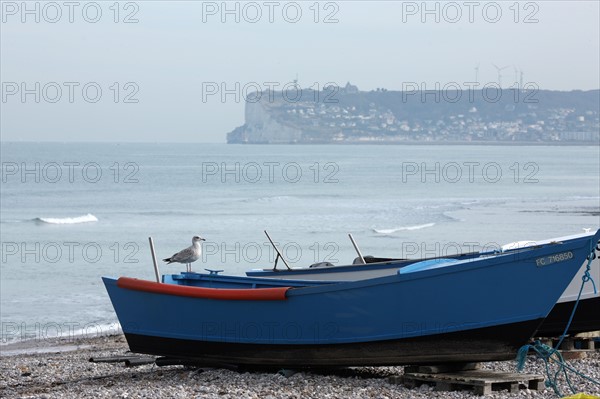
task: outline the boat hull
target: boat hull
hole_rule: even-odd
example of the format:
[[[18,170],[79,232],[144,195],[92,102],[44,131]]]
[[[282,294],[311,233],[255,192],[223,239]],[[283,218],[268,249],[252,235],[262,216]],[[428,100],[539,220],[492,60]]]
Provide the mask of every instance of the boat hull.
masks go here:
[[[290,367],[338,367],[361,366],[387,366],[413,364],[428,364],[458,362],[473,362],[514,359],[518,350],[530,337],[532,332],[539,326],[543,319],[451,333],[445,333],[404,339],[357,343],[353,344],[293,345],[247,344],[190,340],[126,333],[126,338],[132,352],[180,358],[192,359],[205,365],[236,365]]]

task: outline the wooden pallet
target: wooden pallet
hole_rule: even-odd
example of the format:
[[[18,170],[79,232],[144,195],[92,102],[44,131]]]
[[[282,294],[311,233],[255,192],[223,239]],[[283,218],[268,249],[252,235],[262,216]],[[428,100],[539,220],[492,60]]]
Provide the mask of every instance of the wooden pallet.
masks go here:
[[[591,350],[600,349],[600,347],[596,341],[595,342],[595,337],[568,337],[563,340],[560,349],[562,353],[562,351],[585,350]],[[552,339],[541,339],[541,342],[549,346],[555,347],[559,343],[559,338],[554,338]]]
[[[406,366],[403,370],[405,374],[410,373],[419,373],[434,374],[455,372],[477,370],[481,369],[481,363],[470,362],[468,363],[451,363],[431,365],[410,366]]]
[[[511,393],[518,392],[521,386],[534,390],[542,390],[545,388],[544,383],[544,377],[540,375],[530,374],[522,374],[498,372],[485,370],[471,370],[465,371],[443,373],[404,373],[403,383],[406,387],[411,388],[417,387],[423,384],[434,385],[437,391],[449,391],[463,389],[471,389],[475,394],[482,395],[491,393],[492,391],[507,390]]]
[[[587,358],[589,354],[593,354],[596,350],[600,350],[600,345],[595,341],[594,337],[567,337],[562,343],[559,350],[564,360],[578,360]],[[558,344],[559,340],[558,338],[551,339],[542,339],[541,342],[549,346],[554,347]],[[535,352],[531,352],[532,355]]]
[[[576,337],[574,338],[569,338],[565,339],[561,345],[560,349],[561,351],[568,350],[594,350],[596,345],[594,338],[580,338]]]

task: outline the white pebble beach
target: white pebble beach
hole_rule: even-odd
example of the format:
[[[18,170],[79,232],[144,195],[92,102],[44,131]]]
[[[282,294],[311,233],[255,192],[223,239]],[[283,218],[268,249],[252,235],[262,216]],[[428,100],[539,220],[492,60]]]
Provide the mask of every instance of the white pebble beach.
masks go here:
[[[365,367],[326,372],[299,371],[286,378],[275,371],[265,372],[240,372],[222,369],[208,369],[179,366],[159,367],[153,364],[126,368],[123,363],[91,363],[89,358],[128,355],[128,346],[122,334],[95,338],[84,338],[4,345],[0,348],[0,398],[243,398],[391,398],[414,399],[519,398],[550,399],[559,397],[550,389],[539,391],[522,389],[517,393],[510,393],[505,390],[478,397],[471,391],[438,392],[432,387],[425,385],[412,389],[388,381],[389,376],[403,375],[403,367]],[[581,372],[596,380],[600,380],[600,351],[589,352],[585,359],[573,360],[569,363]],[[572,381],[579,392],[598,395],[600,391],[599,386],[575,376]],[[483,369],[516,372],[516,361],[483,363]],[[544,368],[542,361],[529,356],[524,373],[544,374]],[[563,395],[571,394],[563,379],[560,385]]]

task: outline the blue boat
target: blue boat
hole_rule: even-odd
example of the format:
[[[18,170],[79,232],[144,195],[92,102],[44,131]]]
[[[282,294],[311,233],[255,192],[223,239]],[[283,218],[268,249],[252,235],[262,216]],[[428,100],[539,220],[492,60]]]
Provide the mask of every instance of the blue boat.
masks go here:
[[[591,284],[586,284],[579,298],[579,291],[581,287],[581,277],[587,266],[588,261],[584,261],[579,271],[565,290],[548,316],[539,328],[537,333],[537,337],[556,337],[562,334],[571,316],[572,311],[578,298],[580,299],[577,309],[569,328],[569,333],[574,334],[600,330],[600,292]],[[422,261],[422,259],[401,259],[364,257],[365,263],[360,262],[359,258],[355,259],[355,263],[351,265],[332,265],[325,262],[316,264],[305,268],[283,269],[254,269],[245,273],[249,276],[278,279],[292,279],[326,281],[353,281],[390,275],[395,274],[398,268]],[[528,246],[535,246],[544,245],[555,242],[565,242],[592,237],[594,233],[588,232],[544,240],[530,241],[521,241],[504,245],[501,250],[505,252],[518,250]],[[471,259],[480,257],[493,256],[496,251],[466,253],[446,256],[447,258],[462,259]],[[595,258],[591,264],[591,269],[590,273],[595,282],[600,283],[600,258]],[[596,250],[600,250],[600,241]]]
[[[357,281],[335,282],[310,282],[188,273],[164,276],[161,283],[123,277],[103,279],[130,348],[134,352],[198,360],[206,364],[225,364],[291,367],[371,366],[504,360],[514,358],[518,348],[530,339],[579,269],[584,259],[592,253],[600,236],[600,232],[584,239],[533,247],[474,259],[419,262],[400,269],[393,275]]]

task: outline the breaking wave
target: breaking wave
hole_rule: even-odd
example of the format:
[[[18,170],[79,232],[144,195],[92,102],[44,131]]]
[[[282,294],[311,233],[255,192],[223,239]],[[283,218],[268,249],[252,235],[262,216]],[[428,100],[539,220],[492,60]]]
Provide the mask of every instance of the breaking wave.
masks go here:
[[[380,234],[392,234],[399,231],[408,231],[419,230],[425,228],[432,227],[436,224],[434,223],[427,223],[425,224],[409,226],[404,226],[396,228],[388,229],[377,229],[373,228],[373,232]]]
[[[43,223],[52,224],[73,224],[93,222],[97,222],[98,218],[94,215],[87,213],[89,214],[81,216],[70,218],[71,217],[63,218],[35,218],[34,221]]]

